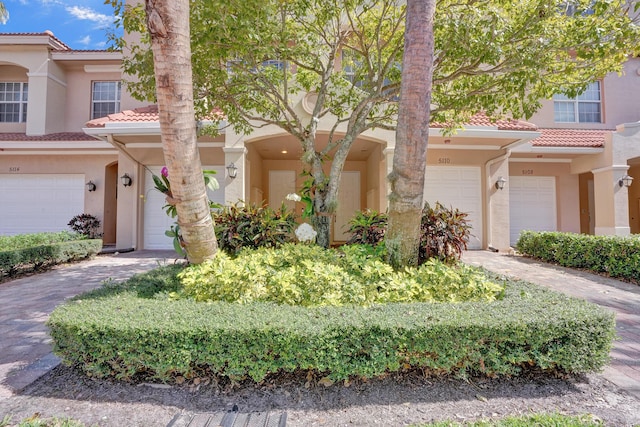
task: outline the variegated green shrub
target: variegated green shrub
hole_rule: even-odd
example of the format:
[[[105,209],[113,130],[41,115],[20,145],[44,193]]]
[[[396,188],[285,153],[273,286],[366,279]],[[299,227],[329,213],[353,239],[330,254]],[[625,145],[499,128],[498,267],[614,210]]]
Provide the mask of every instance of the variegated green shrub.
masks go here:
[[[349,246],[343,251],[331,249],[327,250],[314,245],[287,244],[277,249],[244,250],[235,259],[223,254],[201,264],[188,267],[180,274],[183,290],[174,296],[193,298],[198,301],[220,301],[250,303],[258,301],[301,306],[348,305],[367,305],[391,302],[430,302],[493,301],[502,294],[502,287],[488,280],[478,271],[462,265],[452,267],[433,259],[418,268],[409,268],[396,272],[376,254],[357,245]]]

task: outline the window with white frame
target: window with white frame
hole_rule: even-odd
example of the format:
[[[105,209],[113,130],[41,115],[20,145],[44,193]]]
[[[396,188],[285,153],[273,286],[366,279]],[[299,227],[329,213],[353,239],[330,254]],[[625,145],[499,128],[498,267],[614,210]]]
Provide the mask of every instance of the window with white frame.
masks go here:
[[[567,97],[566,95],[559,94],[553,95],[554,105],[554,118],[556,123],[600,123],[602,120],[602,106],[601,85],[599,81],[590,84],[587,88],[584,93],[574,98]]]
[[[117,81],[94,81],[92,89],[92,111],[91,118],[93,119],[103,117],[120,111],[121,87],[121,82]]]
[[[9,123],[22,123],[26,122],[27,114],[28,88],[28,83],[16,82],[0,82],[0,122]]]

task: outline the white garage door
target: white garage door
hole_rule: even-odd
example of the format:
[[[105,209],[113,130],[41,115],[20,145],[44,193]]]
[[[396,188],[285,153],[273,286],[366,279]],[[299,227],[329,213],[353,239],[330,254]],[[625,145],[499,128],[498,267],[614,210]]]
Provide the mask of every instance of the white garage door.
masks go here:
[[[539,231],[557,231],[555,177],[510,176],[508,184],[510,201],[510,241],[512,245],[516,243],[522,230]]]
[[[76,215],[84,213],[85,178],[83,174],[0,174],[0,235],[11,235],[27,233],[69,231],[68,222]]]
[[[480,249],[482,245],[482,205],[480,168],[474,167],[459,167],[427,166],[426,171],[424,199],[432,205],[437,201],[448,208],[452,207],[469,214],[467,220],[472,227],[471,231],[472,235],[468,244],[469,249]]]
[[[144,249],[173,249],[173,239],[165,235],[165,232],[171,228],[175,223],[178,218],[170,218],[162,207],[166,205],[165,195],[155,190],[151,172],[159,176],[161,172],[162,167],[148,167],[151,171],[147,170],[145,174],[145,201],[143,209],[144,223]],[[214,176],[218,181],[220,188],[215,191],[207,189],[208,197],[217,203],[224,204],[224,184],[225,170],[224,166],[205,166],[204,170],[214,170],[217,172]]]

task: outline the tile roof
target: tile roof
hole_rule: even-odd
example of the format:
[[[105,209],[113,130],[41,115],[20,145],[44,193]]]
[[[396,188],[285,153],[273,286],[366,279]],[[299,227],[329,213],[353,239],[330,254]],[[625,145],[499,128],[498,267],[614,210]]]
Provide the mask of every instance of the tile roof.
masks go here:
[[[27,37],[32,36],[46,36],[50,37],[60,44],[63,50],[73,50],[67,45],[55,36],[50,30],[47,30],[43,32],[27,32],[21,33],[23,32],[17,33],[0,33],[0,37],[3,36],[18,36],[22,37],[23,36]]]
[[[34,136],[30,136],[23,133],[0,133],[0,141],[35,141],[33,142],[42,141],[96,141],[95,138],[83,132],[63,132],[61,133],[57,133]]]
[[[531,141],[533,147],[576,147],[599,148],[604,146],[605,136],[614,130],[596,130],[574,129],[539,129],[541,136]]]
[[[132,110],[127,110],[100,118],[92,120],[86,123],[86,127],[93,128],[104,127],[106,123],[125,122],[129,123],[134,122],[157,122],[159,119],[157,105],[149,105],[149,106],[137,108]],[[519,120],[505,119],[493,121],[486,115],[481,113],[472,117],[467,126],[482,127],[497,127],[498,130],[522,130],[526,131],[537,130],[537,127],[533,124]],[[432,123],[431,128],[442,128],[445,124],[437,123]]]
[[[126,110],[119,113],[110,114],[110,115],[92,120],[86,123],[86,127],[91,128],[96,128],[105,127],[106,123],[126,122],[127,123],[135,122],[146,123],[159,121],[158,109],[157,105],[150,105],[145,107],[141,107],[131,110]]]
[[[476,115],[472,116],[468,123],[464,126],[483,127],[492,127],[501,130],[533,131],[538,130],[536,125],[525,121],[512,119],[500,119],[496,120],[491,118],[484,113],[477,113]],[[441,128],[446,127],[444,123],[431,122],[430,128]]]

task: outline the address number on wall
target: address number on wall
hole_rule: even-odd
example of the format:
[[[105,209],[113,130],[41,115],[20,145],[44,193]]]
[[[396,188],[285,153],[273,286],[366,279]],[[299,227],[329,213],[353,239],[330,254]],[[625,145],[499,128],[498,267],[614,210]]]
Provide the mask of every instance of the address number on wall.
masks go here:
[[[20,167],[9,167],[9,172],[18,172],[20,171]]]
[[[438,164],[449,164],[451,163],[451,159],[450,158],[440,157],[442,158],[438,158]]]
[[[534,170],[532,169],[523,169],[522,171],[522,175],[534,175]]]

